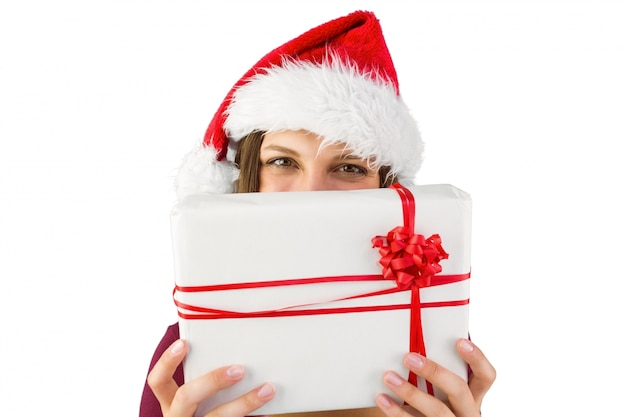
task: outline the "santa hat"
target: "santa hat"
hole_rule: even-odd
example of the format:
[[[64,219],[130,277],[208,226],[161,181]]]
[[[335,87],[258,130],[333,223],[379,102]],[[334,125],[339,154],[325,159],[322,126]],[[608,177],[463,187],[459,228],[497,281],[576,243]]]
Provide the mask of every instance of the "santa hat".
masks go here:
[[[256,63],[230,90],[208,126],[202,142],[185,157],[177,174],[176,183],[178,198],[197,193],[231,193],[239,174],[234,159],[239,141],[253,131],[304,130],[320,135],[324,144],[345,143],[353,154],[366,159],[374,157],[376,166],[390,166],[392,174],[405,184],[412,183],[422,161],[423,144],[415,121],[400,95],[397,75],[378,20],[372,12],[357,11],[346,16],[333,20],[314,28],[273,50]]]

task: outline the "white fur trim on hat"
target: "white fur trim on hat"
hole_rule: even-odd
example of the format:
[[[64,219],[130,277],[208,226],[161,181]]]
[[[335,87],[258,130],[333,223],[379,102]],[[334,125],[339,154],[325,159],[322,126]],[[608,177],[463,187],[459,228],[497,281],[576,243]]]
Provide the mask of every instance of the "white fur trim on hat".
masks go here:
[[[385,165],[391,167],[391,173],[397,176],[400,183],[412,183],[422,161],[423,145],[416,122],[402,98],[397,94],[393,84],[375,74],[359,72],[358,68],[347,65],[339,59],[333,59],[321,65],[303,61],[285,60],[281,66],[274,66],[254,76],[236,90],[227,111],[227,116],[224,128],[231,141],[237,141],[253,131],[305,130],[321,135],[325,144],[344,143],[354,154],[365,159],[375,156],[377,166]]]

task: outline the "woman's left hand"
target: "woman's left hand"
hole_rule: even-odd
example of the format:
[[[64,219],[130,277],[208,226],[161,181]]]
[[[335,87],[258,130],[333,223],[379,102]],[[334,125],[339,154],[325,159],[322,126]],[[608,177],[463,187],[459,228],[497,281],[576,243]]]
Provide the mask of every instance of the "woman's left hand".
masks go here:
[[[427,417],[479,417],[483,398],[495,380],[496,373],[494,368],[483,354],[473,343],[466,339],[460,339],[457,344],[457,349],[462,357],[472,370],[472,374],[467,382],[454,373],[432,361],[415,353],[410,353],[405,356],[403,364],[418,376],[423,377],[446,394],[449,400],[445,403],[429,394],[422,391],[392,371],[387,371],[384,376],[384,383],[393,393],[413,408]],[[388,396],[384,394],[379,394],[376,399],[377,406],[389,417],[412,416],[409,411],[396,403]]]

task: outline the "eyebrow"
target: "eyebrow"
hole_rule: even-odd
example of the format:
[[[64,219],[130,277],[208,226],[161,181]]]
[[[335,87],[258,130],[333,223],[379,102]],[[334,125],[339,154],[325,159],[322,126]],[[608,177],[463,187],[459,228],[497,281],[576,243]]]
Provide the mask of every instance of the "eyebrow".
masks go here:
[[[350,154],[346,154],[348,155],[341,155],[340,159],[353,159],[364,160],[368,160],[363,158],[362,158],[356,155]]]
[[[261,152],[265,150],[269,150],[281,152],[291,155],[298,155],[298,152],[290,148],[285,147],[278,145],[268,145],[266,146],[261,148]]]
[[[275,151],[284,153],[288,155],[295,156],[299,156],[298,152],[290,148],[279,145],[271,144],[260,148],[260,152],[267,151]],[[350,160],[369,161],[369,159],[365,159],[353,154],[343,154],[338,157],[333,158],[336,160]]]

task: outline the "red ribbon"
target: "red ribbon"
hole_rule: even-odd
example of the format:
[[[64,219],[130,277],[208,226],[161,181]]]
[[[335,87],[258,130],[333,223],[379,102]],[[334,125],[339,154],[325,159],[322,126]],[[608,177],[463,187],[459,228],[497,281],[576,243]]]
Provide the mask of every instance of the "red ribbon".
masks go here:
[[[443,248],[440,236],[435,234],[428,238],[414,232],[415,206],[415,198],[409,189],[399,184],[395,184],[391,187],[397,190],[402,202],[404,225],[395,227],[384,236],[376,236],[372,239],[373,247],[377,247],[381,256],[379,263],[383,268],[382,274],[384,279],[392,279],[396,281],[398,287],[404,289],[411,288],[411,316],[410,351],[426,356],[426,350],[423,333],[421,315],[422,304],[420,300],[420,288],[431,286],[432,278],[443,269],[439,262],[449,257]],[[417,376],[411,371],[408,379],[412,384],[417,385]],[[428,392],[432,395],[434,391],[431,383],[426,381]]]
[[[383,278],[395,280],[400,288],[408,288],[415,283],[420,287],[430,287],[431,278],[443,269],[438,262],[449,257],[443,249],[440,236],[435,234],[427,239],[422,235],[414,233],[404,226],[398,226],[390,231],[386,237],[378,236],[372,238],[373,247],[378,247],[381,258],[380,263],[383,268]]]
[[[397,190],[402,200],[403,208],[404,225],[395,227],[385,236],[375,236],[372,240],[373,247],[377,247],[381,256],[380,263],[383,268],[383,278],[396,280],[398,287],[405,289],[416,286],[420,288],[430,286],[432,277],[441,271],[440,261],[449,257],[443,248],[440,237],[437,233],[426,239],[423,235],[414,233],[415,200],[410,190],[398,184],[391,186]]]
[[[402,202],[404,225],[395,227],[384,236],[375,236],[372,240],[373,247],[378,248],[381,256],[382,275],[342,276],[310,278],[301,278],[279,281],[253,282],[199,286],[176,286],[173,292],[204,292],[291,285],[311,284],[325,282],[377,280],[381,279],[396,280],[396,288],[332,300],[339,301],[411,290],[411,304],[404,304],[377,306],[317,309],[303,309],[304,305],[287,307],[282,309],[251,312],[239,312],[202,307],[186,304],[174,299],[180,317],[186,319],[214,319],[293,316],[303,315],[338,314],[345,313],[404,309],[410,308],[410,351],[426,356],[421,317],[421,308],[468,305],[469,299],[462,300],[422,303],[420,299],[420,288],[449,284],[469,279],[470,274],[446,275],[434,276],[443,270],[439,262],[449,257],[443,248],[440,236],[435,234],[428,238],[414,232],[415,200],[411,191],[398,183],[392,186],[398,193]],[[408,380],[417,387],[417,376],[410,371]],[[433,395],[434,391],[431,383],[426,380],[427,392]],[[193,313],[184,313],[182,309]]]

